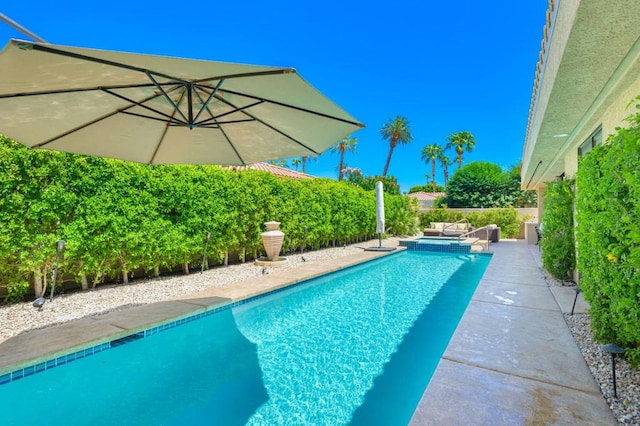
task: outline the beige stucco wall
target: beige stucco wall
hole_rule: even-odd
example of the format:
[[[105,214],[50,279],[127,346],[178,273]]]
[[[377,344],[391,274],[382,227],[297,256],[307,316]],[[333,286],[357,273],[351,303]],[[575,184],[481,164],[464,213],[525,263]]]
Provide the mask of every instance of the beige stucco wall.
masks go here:
[[[567,152],[564,158],[564,163],[565,175],[570,178],[575,177],[578,167],[578,148],[601,124],[603,144],[611,134],[615,133],[616,127],[624,127],[628,125],[624,120],[628,116],[635,112],[635,101],[633,101],[640,93],[640,77],[635,82],[614,99],[611,104],[600,117],[585,117],[591,124],[582,128],[571,142],[571,147]]]

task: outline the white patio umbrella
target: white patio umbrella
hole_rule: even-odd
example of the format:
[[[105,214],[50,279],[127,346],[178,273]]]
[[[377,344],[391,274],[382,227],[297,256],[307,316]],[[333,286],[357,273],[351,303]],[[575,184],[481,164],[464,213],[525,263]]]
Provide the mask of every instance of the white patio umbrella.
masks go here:
[[[301,78],[294,69],[226,63],[70,47],[16,40],[11,40],[0,53],[0,132],[29,147],[116,158],[149,164],[208,164],[241,165],[289,157],[319,154],[363,125]]]
[[[383,182],[378,180],[375,185],[376,199],[376,233],[378,233],[379,239],[379,247],[369,247],[364,250],[369,251],[392,251],[397,248],[391,247],[383,247],[381,243],[382,239],[382,234],[386,232],[385,223],[384,201],[384,197]]]

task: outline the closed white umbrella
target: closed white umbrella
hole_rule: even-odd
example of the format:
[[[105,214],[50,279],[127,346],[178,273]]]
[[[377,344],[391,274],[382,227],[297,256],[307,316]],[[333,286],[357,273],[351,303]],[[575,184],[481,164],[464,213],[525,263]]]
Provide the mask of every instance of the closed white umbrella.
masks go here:
[[[150,164],[208,164],[241,165],[289,157],[319,154],[363,125],[305,81],[294,69],[207,61],[89,49],[15,40],[11,40],[0,53],[0,132],[29,147],[116,158]]]
[[[375,183],[376,199],[376,233],[378,233],[379,239],[379,246],[366,248],[365,250],[370,251],[392,251],[396,249],[395,247],[383,247],[381,243],[382,238],[382,234],[385,233],[385,222],[384,201],[383,182],[379,181]]]
[[[376,233],[381,234],[385,233],[385,220],[384,205],[384,201],[383,182],[379,181],[375,183],[376,197],[376,210],[377,214],[376,227]]]

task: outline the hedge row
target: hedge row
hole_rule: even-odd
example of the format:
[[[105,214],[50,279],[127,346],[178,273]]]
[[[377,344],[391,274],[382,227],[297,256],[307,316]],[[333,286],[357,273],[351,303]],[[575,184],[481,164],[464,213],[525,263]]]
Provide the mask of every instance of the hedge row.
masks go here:
[[[577,263],[581,276],[580,285],[590,306],[590,313],[594,338],[603,343],[615,343],[626,349],[626,356],[635,365],[640,364],[640,155],[640,112],[627,119],[631,127],[618,129],[616,134],[610,136],[607,143],[594,149],[580,161],[576,181],[577,190],[576,205],[578,259]]]
[[[437,207],[425,212],[420,213],[419,220],[421,229],[428,228],[431,222],[455,222],[464,218],[468,220],[470,224],[476,228],[482,227],[491,224],[495,224],[499,227],[503,238],[516,238],[519,234],[524,219],[518,218],[518,211],[514,208],[502,208],[490,209],[480,212],[474,212],[464,213],[459,211],[447,209],[446,207]]]
[[[548,182],[543,207],[543,228],[542,233],[543,237],[540,243],[544,268],[558,279],[563,280],[572,279],[573,270],[576,266],[573,211],[574,205],[574,180],[567,179],[562,181]]]
[[[375,192],[362,190],[346,183],[326,179],[298,180],[275,177],[268,173],[249,170],[238,172],[215,166],[148,166],[109,159],[27,149],[6,138],[0,138],[0,289],[5,288],[8,300],[18,300],[28,293],[32,280],[37,294],[44,280],[49,279],[55,260],[56,240],[67,241],[61,271],[87,286],[88,281],[94,284],[108,280],[127,280],[133,271],[143,270],[150,274],[201,263],[206,235],[211,233],[208,249],[208,261],[223,262],[230,256],[244,260],[261,255],[263,250],[260,235],[265,229],[263,222],[274,220],[281,222],[281,230],[286,234],[283,251],[320,247],[374,237],[376,223]],[[410,213],[408,198],[386,194],[385,207],[390,230],[399,227],[392,219]]]

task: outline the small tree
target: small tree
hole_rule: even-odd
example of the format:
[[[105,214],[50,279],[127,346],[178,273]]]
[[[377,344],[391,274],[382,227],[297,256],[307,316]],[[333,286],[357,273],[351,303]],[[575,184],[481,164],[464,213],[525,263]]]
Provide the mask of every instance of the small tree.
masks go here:
[[[503,171],[499,165],[488,162],[473,162],[468,164],[461,169],[457,170],[447,186],[447,196],[442,202],[448,206],[455,208],[491,208],[515,206],[520,190],[519,182],[513,181],[508,173]]]
[[[573,214],[574,192],[574,180],[563,180],[548,183],[544,204],[544,211],[542,219],[543,227],[543,237],[541,241],[542,258],[545,269],[558,279],[565,280],[575,267],[575,248]]]

